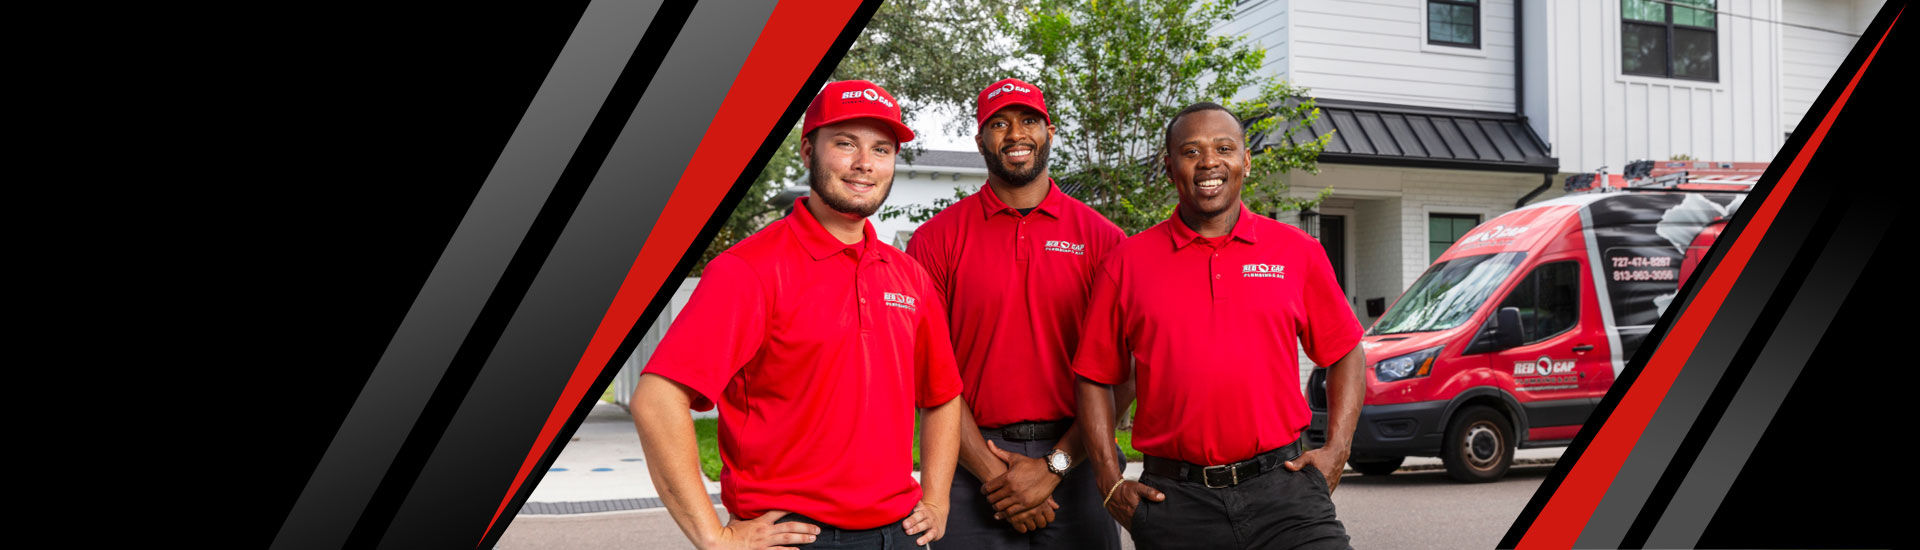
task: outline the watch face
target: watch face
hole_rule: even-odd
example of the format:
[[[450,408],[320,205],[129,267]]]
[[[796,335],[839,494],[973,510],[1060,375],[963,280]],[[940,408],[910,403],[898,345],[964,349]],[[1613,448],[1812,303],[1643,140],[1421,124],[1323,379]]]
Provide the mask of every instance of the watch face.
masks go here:
[[[1066,470],[1069,464],[1068,457],[1063,453],[1054,453],[1049,456],[1049,464],[1055,471],[1062,471]]]

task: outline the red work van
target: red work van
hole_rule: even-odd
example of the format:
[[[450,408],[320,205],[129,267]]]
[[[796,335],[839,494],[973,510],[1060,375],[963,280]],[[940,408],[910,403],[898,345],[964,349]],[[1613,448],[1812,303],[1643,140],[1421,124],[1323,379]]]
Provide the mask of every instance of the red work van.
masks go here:
[[[1743,199],[1765,163],[1641,163],[1629,166],[1629,179],[1604,175],[1569,178],[1569,195],[1507,212],[1474,228],[1442,254],[1367,331],[1362,343],[1368,362],[1365,396],[1349,463],[1363,474],[1393,473],[1407,456],[1440,456],[1453,478],[1463,481],[1495,481],[1507,473],[1516,448],[1563,446],[1569,443],[1674,298],[1680,283]],[[1326,418],[1325,369],[1316,369],[1309,378],[1308,397],[1315,419],[1307,434],[1310,444],[1323,444]]]

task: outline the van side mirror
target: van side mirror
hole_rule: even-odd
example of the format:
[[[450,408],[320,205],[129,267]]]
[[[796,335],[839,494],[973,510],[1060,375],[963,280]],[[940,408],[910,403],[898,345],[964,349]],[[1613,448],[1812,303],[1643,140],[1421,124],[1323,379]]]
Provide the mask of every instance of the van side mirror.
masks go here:
[[[1483,326],[1463,353],[1467,355],[1499,351],[1520,346],[1523,342],[1523,329],[1518,308],[1512,307],[1499,308]]]
[[[1523,329],[1519,310],[1515,307],[1503,307],[1496,311],[1496,326],[1494,337],[1499,349],[1509,349],[1522,345],[1524,328]]]

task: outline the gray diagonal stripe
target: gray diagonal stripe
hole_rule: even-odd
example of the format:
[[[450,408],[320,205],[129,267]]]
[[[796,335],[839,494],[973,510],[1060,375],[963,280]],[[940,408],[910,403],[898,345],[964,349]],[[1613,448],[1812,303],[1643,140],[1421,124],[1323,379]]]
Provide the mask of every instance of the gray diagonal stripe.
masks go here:
[[[1672,500],[1647,541],[1649,548],[1678,548],[1695,546],[1774,417],[1860,275],[1860,267],[1866,265],[1893,218],[1884,201],[1858,202],[1844,218],[1843,226],[1833,233],[1780,322],[1767,338],[1767,343]]]
[[[694,9],[529,288],[379,544],[389,548],[439,547],[477,542],[492,517],[684,171],[707,177],[695,185],[730,186],[736,173],[702,173],[707,168],[688,164],[773,9],[771,2],[701,2]],[[511,518],[502,516],[494,529],[501,529]],[[521,490],[529,490],[538,473]]]
[[[584,13],[456,231],[274,540],[273,547],[341,547],[388,469],[556,183],[642,37],[661,4],[658,0],[626,1],[594,1]]]
[[[1623,540],[1729,366],[1730,359],[1745,340],[1792,259],[1808,237],[1805,231],[1789,227],[1789,219],[1784,215],[1775,219],[1765,247],[1756,249],[1669,390],[1586,524],[1574,546],[1581,548],[1618,548]],[[1825,206],[1824,196],[1794,196],[1795,207],[1817,212]]]

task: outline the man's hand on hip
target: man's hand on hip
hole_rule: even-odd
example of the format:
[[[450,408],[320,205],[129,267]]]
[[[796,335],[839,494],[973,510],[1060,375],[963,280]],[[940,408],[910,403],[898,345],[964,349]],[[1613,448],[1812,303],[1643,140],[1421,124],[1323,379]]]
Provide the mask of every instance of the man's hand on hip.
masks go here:
[[[1130,531],[1134,528],[1131,523],[1137,507],[1145,501],[1162,502],[1166,499],[1165,494],[1158,490],[1139,482],[1128,480],[1122,482],[1105,505],[1106,510],[1124,527]]]
[[[1320,470],[1327,482],[1330,494],[1336,488],[1340,481],[1347,458],[1347,453],[1323,447],[1308,451],[1295,459],[1284,464],[1289,471],[1298,471],[1304,467],[1311,466]]]
[[[784,511],[771,511],[751,520],[734,520],[723,527],[706,543],[700,545],[703,550],[767,549],[794,550],[793,546],[813,543],[820,530],[818,526],[803,522],[775,523],[779,519],[789,513]]]
[[[915,508],[912,514],[903,521],[903,526],[909,535],[921,535],[914,544],[924,546],[943,537],[946,525],[948,513],[945,503],[933,503],[922,500]]]

